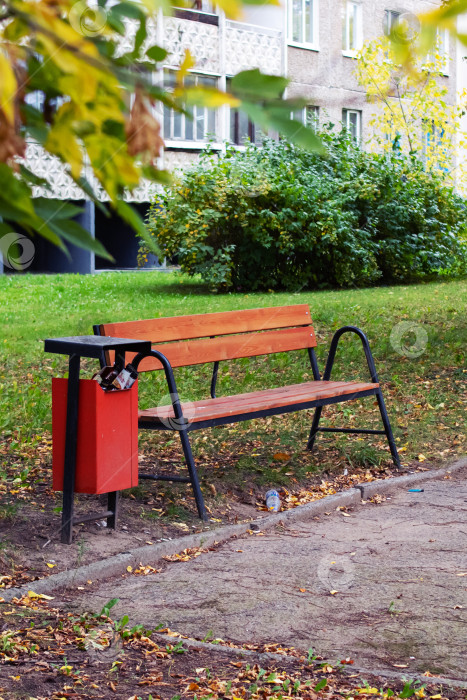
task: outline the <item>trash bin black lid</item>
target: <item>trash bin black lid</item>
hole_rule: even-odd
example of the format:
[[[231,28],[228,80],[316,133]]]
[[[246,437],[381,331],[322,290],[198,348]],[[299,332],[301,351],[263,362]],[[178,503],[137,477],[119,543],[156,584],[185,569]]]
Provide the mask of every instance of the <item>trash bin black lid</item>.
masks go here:
[[[47,352],[68,355],[76,354],[82,357],[97,358],[101,358],[103,351],[116,350],[135,352],[147,352],[151,350],[151,342],[146,340],[140,340],[102,336],[87,335],[85,336],[75,336],[45,339],[44,344],[44,351]]]

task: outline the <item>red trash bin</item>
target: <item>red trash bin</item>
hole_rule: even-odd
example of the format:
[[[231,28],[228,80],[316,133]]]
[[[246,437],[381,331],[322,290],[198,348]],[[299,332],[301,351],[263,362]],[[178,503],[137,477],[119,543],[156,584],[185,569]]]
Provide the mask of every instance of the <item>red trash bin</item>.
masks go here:
[[[127,390],[105,392],[96,381],[82,379],[79,383],[78,429],[75,483],[74,491],[78,493],[97,494],[112,492],[134,487],[138,484],[138,394],[137,381]],[[63,482],[68,379],[52,378],[53,477],[53,490],[63,490]]]

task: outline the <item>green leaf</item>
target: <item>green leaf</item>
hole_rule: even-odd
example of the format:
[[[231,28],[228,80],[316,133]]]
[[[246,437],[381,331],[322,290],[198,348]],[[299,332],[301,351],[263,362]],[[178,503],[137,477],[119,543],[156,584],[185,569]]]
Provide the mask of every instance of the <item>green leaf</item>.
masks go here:
[[[164,60],[167,56],[168,52],[160,46],[155,45],[146,50],[146,54],[149,58],[155,62],[160,62]]]
[[[91,236],[91,234],[78,223],[72,219],[56,219],[47,223],[50,228],[56,235],[70,243],[79,247],[93,252],[103,258],[112,261],[115,260],[105,249],[101,242]]]
[[[160,170],[151,165],[143,165],[142,170],[144,177],[152,181],[163,185],[168,186],[173,184],[173,178],[172,174],[168,171],[164,170]]]
[[[276,130],[289,141],[310,151],[315,151],[325,156],[326,150],[321,140],[311,128],[305,126],[300,122],[290,118],[290,111],[288,105],[283,109],[279,109],[276,102],[272,109],[268,109],[248,102],[242,102],[242,110],[246,112],[252,121],[265,129],[271,128]]]
[[[157,255],[161,260],[164,256],[159,247],[149,233],[143,220],[135,209],[130,205],[122,200],[117,200],[115,208],[117,212],[125,222],[129,224],[144,241],[148,247],[150,251]]]
[[[75,180],[76,183],[91,200],[108,219],[110,214],[106,206],[98,199],[96,194],[93,188],[85,176],[81,176]]]
[[[125,35],[126,29],[124,22],[115,14],[111,10],[107,16],[107,22],[110,27],[120,35],[123,36]]]
[[[140,5],[132,2],[121,2],[111,7],[111,12],[119,17],[124,17],[128,18],[141,20],[146,16]]]
[[[314,688],[314,691],[317,692],[321,691],[323,689],[327,686],[327,680],[325,678],[321,679]]]
[[[143,43],[147,37],[146,18],[145,16],[140,20],[140,25],[136,33],[134,43],[134,49],[133,54],[135,58],[139,55],[139,51]]]
[[[415,691],[415,690],[412,686],[410,681],[409,683],[405,683],[403,690],[399,693],[399,697],[403,699],[405,699],[409,698],[414,695]]]
[[[50,190],[50,184],[46,179],[39,176],[34,173],[28,168],[23,164],[20,163],[19,168],[20,168],[20,172],[25,181],[30,185],[40,186]]]
[[[39,197],[34,199],[34,208],[36,212],[41,218],[46,219],[52,218],[57,220],[64,219],[68,219],[77,216],[83,212],[83,208],[67,202]]]
[[[12,232],[12,228],[9,223],[1,222],[0,220],[0,241],[3,236]],[[1,251],[1,247],[0,245],[0,249]]]
[[[231,83],[232,94],[239,97],[246,96],[254,97],[255,100],[276,98],[281,96],[283,92],[289,83],[288,79],[281,76],[263,74],[259,69],[253,69],[240,72],[233,77]]]
[[[11,168],[5,163],[0,163],[0,208],[4,199],[4,204],[19,212],[21,212],[26,215],[34,215],[34,210],[32,205],[30,188],[16,178]],[[0,215],[3,215],[0,210]]]

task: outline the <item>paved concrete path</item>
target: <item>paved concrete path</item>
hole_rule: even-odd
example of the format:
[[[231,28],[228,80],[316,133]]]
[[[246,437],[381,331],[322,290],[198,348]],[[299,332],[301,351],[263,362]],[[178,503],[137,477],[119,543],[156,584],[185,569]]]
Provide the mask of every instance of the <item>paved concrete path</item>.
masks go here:
[[[311,647],[331,660],[352,656],[357,666],[377,671],[390,670],[411,673],[438,673],[457,680],[467,680],[467,466],[447,478],[427,481],[416,486],[424,492],[409,492],[407,488],[391,494],[382,504],[369,503],[348,509],[349,517],[335,511],[298,524],[276,528],[263,535],[242,536],[187,562],[169,563],[161,573],[144,576],[128,575],[72,592],[72,607],[98,611],[111,597],[121,599],[113,611],[114,617],[129,614],[131,623],[151,627],[161,623],[181,633],[200,638],[208,634],[239,642],[276,642],[306,650]]]

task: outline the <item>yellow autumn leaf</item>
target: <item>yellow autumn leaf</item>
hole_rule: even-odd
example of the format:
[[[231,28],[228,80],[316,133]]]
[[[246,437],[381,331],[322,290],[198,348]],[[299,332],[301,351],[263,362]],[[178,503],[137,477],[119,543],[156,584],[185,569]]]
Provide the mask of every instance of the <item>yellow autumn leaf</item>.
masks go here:
[[[418,455],[418,460],[419,462],[423,462],[427,459],[425,455],[421,454]]]
[[[2,53],[0,53],[0,106],[9,122],[14,124],[14,101],[17,89],[17,82],[13,70],[7,57]]]
[[[75,178],[79,178],[83,167],[83,152],[76,138],[72,133],[69,127],[66,123],[58,121],[52,127],[49,132],[47,140],[45,145],[46,149],[64,159],[70,166],[72,174]]]
[[[127,566],[126,570],[128,571],[126,572],[132,573],[133,571],[133,567],[129,565],[130,566]]]
[[[176,81],[177,87],[183,86],[183,81],[187,74],[189,70],[195,67],[196,62],[190,51],[186,49],[182,62],[176,75]]]
[[[99,58],[99,53],[97,47],[71,25],[61,19],[53,4],[43,3],[31,2],[29,3],[23,3],[29,15],[32,16],[39,25],[55,35],[56,41],[51,40],[56,49],[62,46],[69,46],[90,57]],[[45,35],[41,32],[41,39]],[[68,49],[67,53],[71,53]]]
[[[67,74],[61,77],[58,82],[59,89],[65,94],[69,95],[72,100],[78,104],[89,102],[95,98],[97,91],[98,82],[95,75],[90,72],[86,75],[86,80],[82,80],[82,75],[77,75]]]
[[[361,694],[364,694],[375,695],[379,694],[379,690],[377,688],[373,687],[370,687],[366,688],[358,688],[358,692]]]
[[[53,568],[57,565],[55,564],[46,562],[46,566],[49,568]]]
[[[27,596],[31,599],[36,599],[51,600],[55,599],[53,597],[43,594],[38,594],[31,590],[29,590]]]
[[[179,89],[174,92],[175,97],[183,94],[183,99],[186,104],[193,104],[200,105],[212,108],[217,108],[226,104],[232,107],[239,107],[241,103],[240,100],[232,95],[223,92],[211,87],[194,86],[181,89]]]

